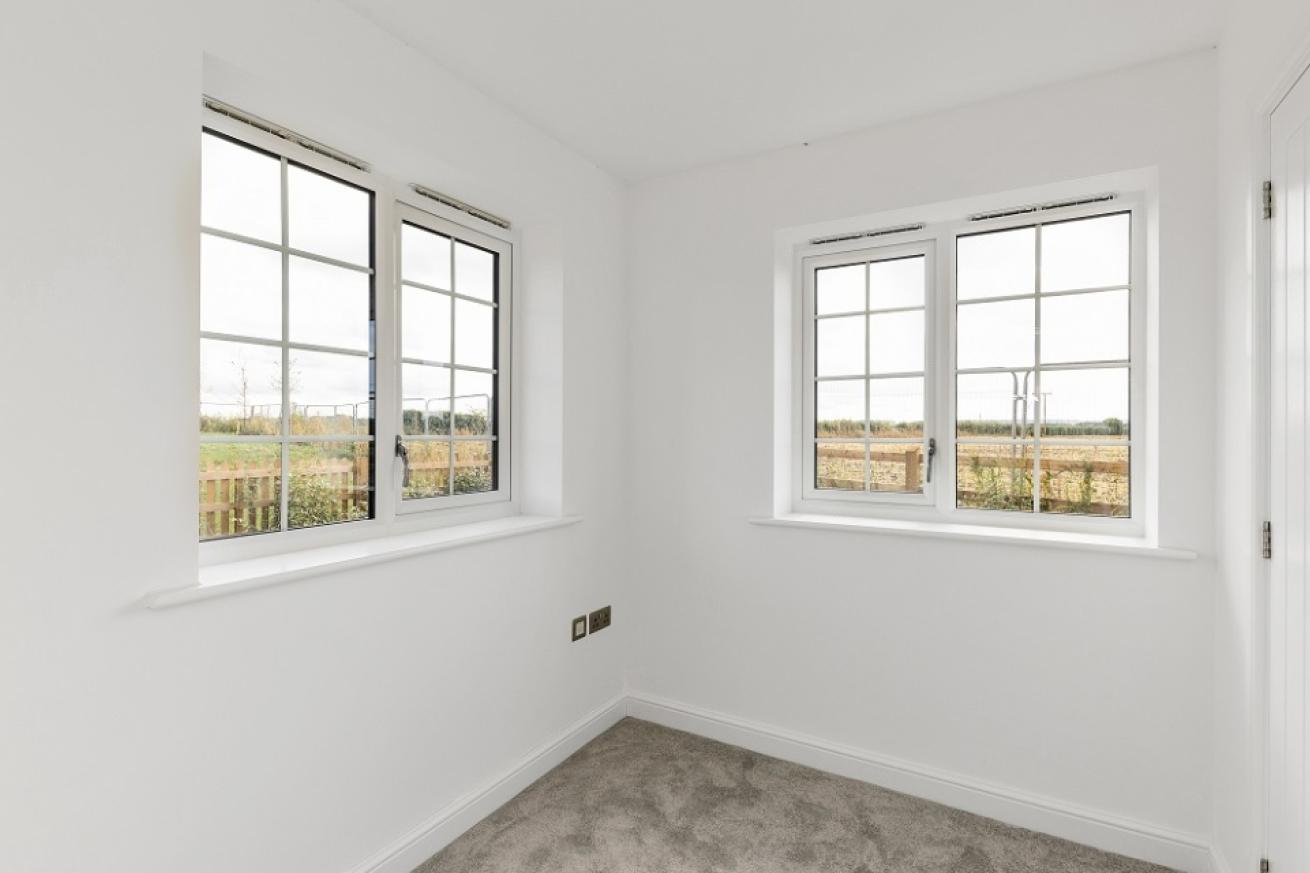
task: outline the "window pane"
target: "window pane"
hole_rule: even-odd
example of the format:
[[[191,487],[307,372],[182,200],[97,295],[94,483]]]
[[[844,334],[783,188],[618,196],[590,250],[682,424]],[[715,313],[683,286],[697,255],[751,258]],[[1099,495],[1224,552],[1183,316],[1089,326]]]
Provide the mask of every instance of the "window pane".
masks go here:
[[[1125,517],[1129,515],[1129,448],[1125,446],[1071,446],[1043,444],[1041,463],[1041,511],[1046,512],[1100,516]]]
[[[870,453],[871,469],[870,487],[875,492],[921,493],[923,489],[923,476],[922,469],[923,449],[921,445],[904,445],[872,444]]]
[[[959,237],[957,247],[957,299],[962,300],[1034,293],[1036,271],[1035,228],[1028,227],[1011,230]]]
[[[489,441],[457,441],[453,443],[455,454],[454,494],[482,493],[493,490],[495,485],[492,472],[493,443]]]
[[[202,137],[202,172],[201,225],[276,243],[281,242],[281,173],[278,159],[206,132]]]
[[[201,329],[205,331],[277,340],[281,338],[281,282],[282,278],[281,255],[276,251],[202,233],[201,240]]]
[[[292,408],[291,431],[297,435],[368,434],[372,411],[369,360],[364,356],[343,355],[294,349],[289,352],[290,399]]]
[[[282,354],[280,348],[251,344],[202,339],[200,345],[200,432],[205,433],[260,435],[278,435],[281,429]]]
[[[403,499],[418,499],[450,495],[450,443],[443,440],[405,441],[408,452],[410,475],[409,484],[403,488]]]
[[[203,540],[280,530],[281,446],[276,443],[243,443],[201,443],[199,460],[199,538]]]
[[[288,498],[288,527],[295,529],[370,518],[372,483],[370,473],[370,442],[296,442],[289,445],[290,467],[290,488]]]
[[[981,374],[961,375],[957,377],[957,436],[1024,438],[1031,436],[1035,415],[1030,399],[1034,376],[1030,370],[1017,373]]]
[[[363,273],[292,256],[289,260],[289,337],[294,342],[368,351],[371,331],[370,292],[370,277]]]
[[[457,370],[455,376],[455,390],[456,394],[454,404],[456,435],[491,435],[494,392],[494,377],[489,374]]]
[[[458,299],[455,303],[455,364],[491,369],[494,365],[495,338],[494,333],[494,309],[489,305]]]
[[[815,488],[821,490],[865,491],[865,448],[863,443],[816,443]]]
[[[864,379],[816,382],[816,404],[815,437],[864,437],[865,383]]]
[[[860,375],[865,374],[865,315],[821,319],[816,322],[816,375],[821,376]]]
[[[1032,512],[1032,446],[1024,444],[975,445],[962,444],[957,447],[957,506],[965,508],[991,509]]]
[[[371,197],[367,192],[307,169],[293,165],[288,167],[288,222],[289,244],[293,248],[363,266],[370,266]]]
[[[925,258],[920,256],[875,262],[869,265],[869,293],[871,309],[907,307],[924,305],[925,274]]]
[[[452,298],[448,295],[406,285],[402,289],[402,357],[449,363],[450,357],[451,331],[450,325]]]
[[[994,367],[1031,367],[1034,359],[1034,300],[1016,300],[1010,301],[961,305],[957,307],[957,365],[960,369]]]
[[[917,372],[924,370],[924,311],[918,310],[869,315],[869,373]]]
[[[1045,225],[1042,229],[1042,290],[1047,292],[1129,284],[1130,267],[1130,215],[1124,213]]]
[[[920,378],[896,378],[892,379],[872,379],[869,384],[869,402],[872,436],[887,438],[923,437],[924,400],[924,380]]]
[[[816,314],[863,311],[866,309],[865,290],[865,264],[855,264],[844,266],[817,269],[815,275],[815,298]]]
[[[405,222],[402,226],[402,280],[420,283],[445,290],[451,290],[451,242],[450,238]]]
[[[451,370],[445,367],[436,367],[405,363],[402,368],[403,418],[403,433],[407,435],[448,435],[451,411]]]
[[[495,301],[495,270],[496,256],[490,252],[456,241],[455,246],[455,277],[457,293],[489,301]]]
[[[1129,292],[1124,290],[1046,298],[1041,301],[1042,311],[1041,351],[1043,363],[1067,363],[1116,360],[1126,360],[1129,355]]]
[[[1127,439],[1129,435],[1129,369],[1108,368],[1104,369],[1045,371],[1041,374],[1042,435],[1056,438],[1085,436],[1101,439]]]

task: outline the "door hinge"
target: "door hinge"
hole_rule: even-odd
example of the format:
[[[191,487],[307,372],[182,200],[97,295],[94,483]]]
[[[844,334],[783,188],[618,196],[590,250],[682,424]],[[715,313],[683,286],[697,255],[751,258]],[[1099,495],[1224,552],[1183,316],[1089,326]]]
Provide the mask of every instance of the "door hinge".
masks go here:
[[[1273,216],[1273,189],[1271,180],[1268,180],[1263,183],[1262,189],[1263,203],[1263,217],[1270,220]]]
[[[1260,873],[1270,873],[1270,863],[1267,858],[1263,858],[1260,860],[1259,869]]]
[[[1272,529],[1271,522],[1265,521],[1262,527],[1262,558],[1267,559],[1272,559]]]

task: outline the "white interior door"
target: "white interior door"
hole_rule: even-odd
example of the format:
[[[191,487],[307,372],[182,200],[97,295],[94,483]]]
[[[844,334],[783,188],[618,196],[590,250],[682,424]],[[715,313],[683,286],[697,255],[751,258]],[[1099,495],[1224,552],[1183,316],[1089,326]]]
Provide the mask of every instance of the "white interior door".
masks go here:
[[[1273,873],[1310,873],[1310,805],[1308,797],[1307,753],[1310,749],[1310,724],[1307,720],[1307,654],[1308,601],[1306,596],[1310,539],[1308,452],[1310,361],[1307,346],[1307,253],[1310,235],[1307,223],[1307,180],[1310,176],[1310,76],[1305,74],[1274,112],[1271,127],[1274,205],[1273,219],[1271,409],[1271,520],[1275,536],[1270,579],[1270,713],[1268,761],[1268,854]]]

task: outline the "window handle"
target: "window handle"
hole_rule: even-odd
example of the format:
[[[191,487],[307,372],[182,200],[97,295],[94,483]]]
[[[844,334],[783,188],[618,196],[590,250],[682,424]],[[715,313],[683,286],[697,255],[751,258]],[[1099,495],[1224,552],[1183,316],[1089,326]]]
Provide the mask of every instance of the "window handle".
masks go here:
[[[926,482],[931,484],[935,457],[937,450],[936,438],[929,438],[928,443]]]
[[[402,487],[409,487],[411,475],[408,450],[402,440],[401,436],[397,435],[395,441],[395,454],[401,461],[403,469]]]

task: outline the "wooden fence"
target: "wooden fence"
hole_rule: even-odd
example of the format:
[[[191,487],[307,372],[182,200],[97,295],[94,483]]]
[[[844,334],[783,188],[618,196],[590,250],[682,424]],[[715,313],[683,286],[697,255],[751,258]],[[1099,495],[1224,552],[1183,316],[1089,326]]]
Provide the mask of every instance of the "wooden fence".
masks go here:
[[[905,469],[904,485],[891,490],[913,493],[919,491],[921,482],[922,454],[920,447],[916,445],[906,450],[888,450],[870,449],[871,463],[903,465]],[[1042,471],[1053,473],[1067,472],[1120,475],[1127,479],[1130,465],[1125,461],[1091,461],[1062,458],[1043,458]],[[1124,505],[1096,502],[1079,506],[1073,501],[1043,497],[1043,504],[1053,511],[1067,511],[1075,508],[1082,513],[1096,515],[1122,515],[1126,509]],[[1019,469],[1028,470],[1032,469],[1032,459],[1021,456],[997,455],[978,458],[983,467],[1015,470]],[[816,486],[822,489],[863,490],[864,484],[862,480],[838,476],[816,476]],[[826,445],[818,461],[835,459],[840,460],[862,461],[864,457],[863,447],[842,447]],[[966,505],[981,498],[977,492],[959,489],[957,495]]]
[[[246,533],[279,529],[280,494],[277,486],[281,475],[281,468],[264,466],[248,467],[236,462],[219,462],[202,467],[199,472],[199,526],[202,539]],[[294,469],[295,477],[313,477],[320,485],[333,492],[333,505],[343,518],[349,517],[352,509],[366,502],[359,485],[369,483],[367,456],[356,459],[323,459],[312,465],[297,463]],[[411,473],[448,470],[448,463],[438,461],[414,461],[410,463]],[[486,467],[486,460],[473,459],[456,462],[456,469]]]

